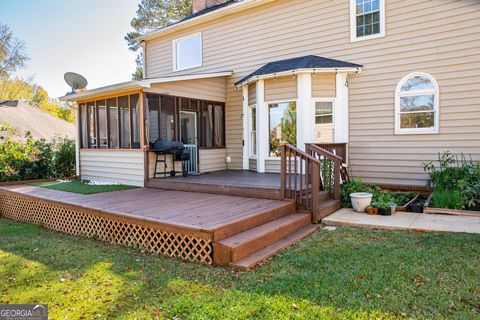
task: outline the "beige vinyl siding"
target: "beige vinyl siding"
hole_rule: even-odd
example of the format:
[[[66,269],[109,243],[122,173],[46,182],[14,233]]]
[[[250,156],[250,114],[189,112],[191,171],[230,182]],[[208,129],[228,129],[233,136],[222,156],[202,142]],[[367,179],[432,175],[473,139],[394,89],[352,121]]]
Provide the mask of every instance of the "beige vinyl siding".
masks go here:
[[[139,151],[126,151],[80,150],[80,161],[81,179],[118,183],[129,185],[140,186],[144,186],[144,153]]]
[[[336,74],[332,73],[325,73],[323,74],[316,74],[312,75],[312,96],[315,98],[331,98],[336,96]]]
[[[151,88],[144,90],[148,92],[163,94],[183,97],[200,99],[221,102],[225,102],[225,77],[216,77],[212,78],[190,80],[153,84]]]
[[[152,152],[149,152],[149,168],[148,175],[149,173],[149,178],[154,178],[155,170],[155,168],[156,154]],[[171,155],[167,155],[166,160],[167,158],[167,170],[168,172],[172,170],[173,170],[173,166],[172,157]],[[164,164],[159,162],[157,165],[157,172],[163,172],[164,170]],[[181,163],[177,161],[176,166],[176,171],[181,171]],[[165,176],[162,174],[157,174],[157,178],[162,178]],[[163,156],[159,156],[159,159],[163,159]],[[166,177],[170,177],[169,173]]]
[[[282,78],[265,80],[264,84],[265,86],[265,102],[291,101],[297,99],[297,78],[293,76],[280,77]]]
[[[317,143],[332,143],[334,140],[334,127],[333,123],[326,123],[324,124],[315,124],[314,129],[314,142]]]
[[[227,166],[225,161],[226,153],[227,155],[226,149],[199,149],[199,168],[200,172],[209,172],[222,170],[226,170]]]
[[[437,152],[447,151],[471,153],[474,159],[480,159],[480,76],[480,6],[476,0],[455,1],[451,0],[388,0],[386,4],[386,37],[350,43],[350,14],[349,1],[307,0],[283,0],[260,6],[254,9],[227,16],[178,33],[147,42],[147,65],[149,78],[192,73],[191,69],[173,73],[171,39],[201,31],[203,35],[203,67],[196,68],[195,72],[217,72],[234,69],[234,75],[227,78],[226,106],[227,150],[233,161],[228,167],[234,169],[242,169],[242,90],[234,88],[234,83],[268,62],[312,54],[357,63],[363,65],[363,73],[349,76],[350,139],[349,144],[350,172],[371,182],[387,183],[424,184],[426,177],[422,168],[422,161],[436,160]],[[440,87],[440,133],[433,135],[394,135],[394,97],[395,87],[402,77],[413,71],[426,72],[435,77]]]
[[[251,106],[256,104],[256,84],[252,84],[248,86],[248,104]]]
[[[257,160],[255,159],[249,159],[249,170],[253,171],[257,171]]]
[[[265,160],[265,171],[268,173],[280,173],[281,169],[281,161],[278,159],[269,159]]]

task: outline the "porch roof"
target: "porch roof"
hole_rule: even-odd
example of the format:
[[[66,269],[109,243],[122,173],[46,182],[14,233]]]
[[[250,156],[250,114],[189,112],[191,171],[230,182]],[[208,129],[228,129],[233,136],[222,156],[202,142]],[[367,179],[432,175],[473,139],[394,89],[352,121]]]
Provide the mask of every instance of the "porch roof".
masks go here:
[[[311,55],[272,62],[267,64],[235,83],[236,86],[247,84],[252,80],[256,79],[272,77],[276,75],[280,76],[289,73],[312,72],[316,71],[320,72],[331,71],[329,72],[343,71],[347,72],[352,71],[360,71],[361,65],[353,63]]]
[[[164,77],[130,81],[97,88],[72,94],[68,94],[59,98],[59,100],[73,102],[80,100],[84,100],[107,95],[108,94],[113,94],[133,90],[140,90],[146,88],[150,88],[152,84],[181,81],[220,77],[230,76],[234,73],[231,71],[225,71],[223,72],[212,73],[194,74],[168,77]]]

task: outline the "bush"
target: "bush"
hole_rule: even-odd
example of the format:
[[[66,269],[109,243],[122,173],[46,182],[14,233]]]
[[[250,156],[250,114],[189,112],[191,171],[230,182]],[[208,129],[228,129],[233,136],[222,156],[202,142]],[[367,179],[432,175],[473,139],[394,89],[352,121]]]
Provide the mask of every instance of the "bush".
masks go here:
[[[27,135],[25,142],[12,140],[9,137],[0,144],[0,181],[12,181],[55,178],[73,176],[75,173],[75,145],[73,141],[63,138],[57,139],[52,143],[47,143],[44,139],[38,140],[34,139],[31,135]]]

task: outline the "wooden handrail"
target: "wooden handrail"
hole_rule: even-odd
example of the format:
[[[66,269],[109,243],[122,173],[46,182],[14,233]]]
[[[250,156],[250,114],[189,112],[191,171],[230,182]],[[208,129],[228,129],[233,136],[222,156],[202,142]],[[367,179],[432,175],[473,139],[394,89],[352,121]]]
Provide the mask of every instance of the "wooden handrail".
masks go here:
[[[342,159],[342,163],[346,164],[347,162],[347,143],[312,143],[309,145],[314,145],[333,154],[334,154]]]
[[[297,208],[312,212],[312,220],[315,224],[319,222],[318,208],[319,202],[319,191],[321,191],[320,174],[320,169],[321,165],[320,161],[307,153],[289,144],[283,144],[281,147],[281,191],[284,198],[296,200]]]
[[[306,144],[306,152],[314,158],[320,162],[320,172],[321,178],[323,185],[323,190],[329,191],[335,200],[339,200],[341,196],[340,193],[340,180],[341,172],[340,172],[343,160],[341,156],[336,155],[327,150],[323,149],[319,147],[315,144]]]

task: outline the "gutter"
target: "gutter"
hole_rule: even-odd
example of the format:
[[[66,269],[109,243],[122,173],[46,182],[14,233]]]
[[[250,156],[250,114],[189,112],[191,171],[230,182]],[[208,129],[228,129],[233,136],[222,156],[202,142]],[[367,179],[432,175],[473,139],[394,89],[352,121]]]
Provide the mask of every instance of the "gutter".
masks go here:
[[[114,92],[130,90],[146,88],[150,88],[150,83],[143,81],[132,81],[111,85],[73,94],[66,95],[59,98],[60,101],[67,101],[72,102],[91,97],[97,96],[104,93],[114,93]]]
[[[205,22],[210,21],[225,15],[230,14],[248,9],[260,5],[264,3],[269,3],[277,0],[243,0],[229,6],[212,11],[187,20],[176,23],[158,30],[136,38],[135,37],[134,41],[138,42],[151,40],[155,38],[176,32],[180,30],[188,28],[199,24]]]

